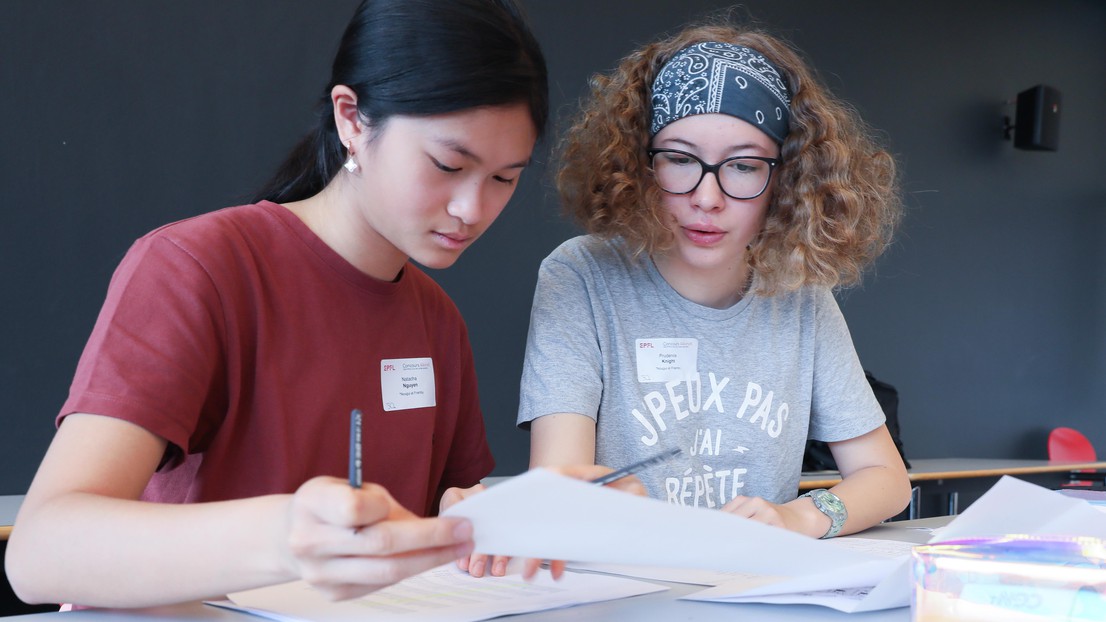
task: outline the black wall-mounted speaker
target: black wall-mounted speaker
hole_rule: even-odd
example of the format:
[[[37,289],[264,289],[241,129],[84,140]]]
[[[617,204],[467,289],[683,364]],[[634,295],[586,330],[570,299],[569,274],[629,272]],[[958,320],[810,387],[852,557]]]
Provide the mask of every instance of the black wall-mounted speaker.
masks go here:
[[[1014,147],[1021,149],[1044,151],[1056,151],[1058,147],[1061,95],[1057,89],[1044,85],[1037,85],[1018,94],[1016,105],[1016,115],[1014,131]]]

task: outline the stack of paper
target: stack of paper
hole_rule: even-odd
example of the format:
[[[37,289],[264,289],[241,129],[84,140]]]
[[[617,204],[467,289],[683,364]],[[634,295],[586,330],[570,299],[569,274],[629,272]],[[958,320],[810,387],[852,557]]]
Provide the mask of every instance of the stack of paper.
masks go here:
[[[341,622],[374,618],[466,622],[512,614],[614,599],[666,590],[663,586],[595,573],[599,572],[713,586],[682,598],[707,601],[817,604],[850,613],[907,606],[910,598],[909,543],[855,538],[817,540],[715,510],[691,508],[627,494],[537,469],[506,481],[451,507],[443,514],[470,518],[478,552],[524,558],[571,560],[570,567],[591,572],[571,572],[556,583],[545,572],[529,583],[517,576],[472,578],[449,564],[361,598],[333,603],[302,582],[237,593],[216,604],[286,621]],[[1073,535],[1106,538],[1106,519],[1088,503],[1006,476],[930,541],[1012,534]]]
[[[1106,512],[1106,490],[1086,489],[1069,488],[1058,491],[1063,495],[1084,500],[1099,511]]]
[[[473,522],[477,549],[482,552],[523,557],[638,566],[657,566],[742,573],[741,577],[683,598],[729,602],[766,602],[818,604],[849,612],[908,606],[910,585],[907,549],[894,554],[854,548],[849,539],[817,540],[715,510],[677,506],[600,487],[538,469],[501,483],[452,507],[444,514],[469,517]],[[1106,536],[1106,522],[1088,503],[1006,476],[940,532],[936,539],[995,536],[1011,533]]]

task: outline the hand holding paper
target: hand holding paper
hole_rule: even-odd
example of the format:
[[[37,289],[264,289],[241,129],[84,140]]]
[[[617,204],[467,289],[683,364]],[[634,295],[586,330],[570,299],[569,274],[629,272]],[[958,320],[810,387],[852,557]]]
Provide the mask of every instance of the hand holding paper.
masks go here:
[[[537,469],[498,485],[451,508],[445,514],[471,518],[477,551],[500,554],[607,564],[679,567],[758,574],[762,579],[721,585],[685,598],[731,602],[786,602],[819,604],[844,611],[864,611],[906,606],[910,600],[906,555],[892,557],[847,546],[844,541],[818,540],[717,511],[671,505],[652,499],[622,494]],[[1094,535],[1106,538],[1106,522],[1090,504],[1006,476],[940,534],[937,539],[1019,532]]]
[[[592,484],[607,485],[620,491],[644,497],[647,493],[640,481],[628,470],[614,471],[607,467],[595,465],[580,465],[553,469],[560,474]],[[484,576],[486,569],[491,576],[504,576],[511,557],[507,555],[496,555],[492,558],[491,569],[487,568],[490,555],[478,552],[458,560],[458,567],[476,577]],[[441,507],[443,516],[447,509],[462,499],[485,489],[482,485],[462,491],[458,489],[449,489],[443,498]],[[530,558],[525,560],[522,570],[524,578],[530,579],[537,573],[543,560],[539,558]],[[554,579],[560,579],[565,569],[565,560],[550,560],[550,570]],[[673,454],[664,454],[660,458],[666,458]],[[645,465],[648,461],[633,466]]]
[[[448,509],[443,515],[468,517],[473,523],[476,548],[479,553],[590,562],[659,565],[790,575],[797,570],[830,570],[844,563],[859,563],[876,559],[863,553],[844,550],[829,543],[714,510],[671,505],[654,499],[632,495],[558,475],[546,469],[536,469],[499,484]]]

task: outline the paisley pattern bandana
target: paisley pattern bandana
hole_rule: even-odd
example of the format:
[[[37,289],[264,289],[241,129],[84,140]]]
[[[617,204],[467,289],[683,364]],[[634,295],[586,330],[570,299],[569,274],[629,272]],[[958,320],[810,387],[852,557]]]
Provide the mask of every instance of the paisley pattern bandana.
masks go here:
[[[684,117],[697,114],[720,113],[736,117],[750,123],[781,144],[788,134],[790,93],[782,74],[760,53],[750,48],[721,42],[703,42],[685,48],[672,57],[659,72],[652,86],[652,111],[650,135],[655,135],[667,125]]]

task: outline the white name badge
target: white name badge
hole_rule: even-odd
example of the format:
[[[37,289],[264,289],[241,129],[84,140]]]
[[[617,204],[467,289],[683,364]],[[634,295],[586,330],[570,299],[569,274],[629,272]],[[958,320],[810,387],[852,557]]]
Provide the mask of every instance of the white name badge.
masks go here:
[[[654,338],[636,340],[638,382],[666,382],[674,380],[682,380],[697,373],[697,360],[698,340],[694,338]]]
[[[420,358],[386,359],[381,361],[381,388],[384,411],[393,411],[436,406],[435,379],[432,358]]]

